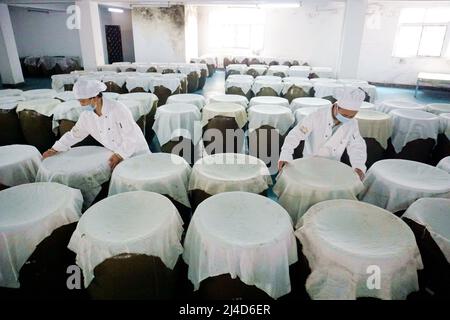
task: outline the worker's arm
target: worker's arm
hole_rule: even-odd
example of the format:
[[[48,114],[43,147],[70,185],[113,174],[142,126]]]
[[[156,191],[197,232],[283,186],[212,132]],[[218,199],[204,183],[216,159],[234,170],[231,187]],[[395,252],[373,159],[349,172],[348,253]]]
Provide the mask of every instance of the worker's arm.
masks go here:
[[[295,148],[299,145],[301,141],[306,139],[310,134],[313,129],[313,117],[310,115],[305,118],[292,129],[286,137],[282,146],[279,161],[279,171],[282,167],[286,162],[293,160],[293,153]]]
[[[356,171],[362,180],[366,171],[366,165],[365,165],[367,158],[367,149],[365,141],[361,136],[357,125],[356,123],[356,127],[351,135],[347,147],[347,151],[352,168]]]
[[[87,122],[83,112],[81,114],[79,119],[73,128],[69,131],[64,134],[45,154],[44,152],[44,159],[46,156],[50,156],[58,152],[66,151],[70,149],[73,145],[83,140],[89,135],[89,131],[87,126]]]

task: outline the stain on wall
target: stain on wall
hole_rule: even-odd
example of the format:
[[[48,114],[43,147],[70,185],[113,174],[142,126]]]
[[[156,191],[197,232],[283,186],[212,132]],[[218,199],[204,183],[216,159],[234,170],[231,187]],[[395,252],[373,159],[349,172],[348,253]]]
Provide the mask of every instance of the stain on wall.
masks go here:
[[[137,7],[133,8],[132,15],[133,31],[135,50],[136,62],[185,62],[185,9],[183,5],[176,5],[168,7]]]

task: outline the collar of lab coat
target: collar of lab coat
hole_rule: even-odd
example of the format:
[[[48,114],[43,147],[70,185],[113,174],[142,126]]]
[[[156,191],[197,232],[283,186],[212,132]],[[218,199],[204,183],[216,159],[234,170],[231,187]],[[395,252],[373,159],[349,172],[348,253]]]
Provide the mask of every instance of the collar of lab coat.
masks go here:
[[[101,109],[102,116],[109,115],[111,112],[111,100],[107,99],[103,97],[102,100],[102,111]]]

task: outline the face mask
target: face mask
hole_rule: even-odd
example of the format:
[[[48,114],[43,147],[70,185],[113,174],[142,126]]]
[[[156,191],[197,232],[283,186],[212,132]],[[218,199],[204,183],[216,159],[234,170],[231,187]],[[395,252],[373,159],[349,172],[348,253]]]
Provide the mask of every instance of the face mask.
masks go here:
[[[90,111],[93,112],[95,109],[96,108],[92,105],[88,105],[84,107],[85,112],[86,111]]]
[[[343,124],[351,120],[351,119],[348,118],[341,115],[337,110],[336,108],[336,119]]]
[[[341,122],[343,124],[349,121],[350,121],[350,119],[343,116],[338,112],[336,115],[337,120]]]

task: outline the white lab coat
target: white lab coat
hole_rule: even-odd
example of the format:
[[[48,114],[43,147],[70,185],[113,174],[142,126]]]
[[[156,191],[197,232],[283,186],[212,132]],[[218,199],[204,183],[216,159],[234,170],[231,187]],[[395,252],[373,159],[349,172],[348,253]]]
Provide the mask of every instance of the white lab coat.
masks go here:
[[[292,154],[294,150],[299,144],[301,140],[305,140],[303,153],[303,157],[310,157],[314,156],[332,159],[340,161],[342,155],[346,148],[352,166],[355,170],[357,168],[366,173],[366,168],[365,164],[367,157],[367,150],[365,142],[360,134],[357,120],[353,119],[343,124],[332,135],[332,130],[334,122],[332,115],[331,108],[321,108],[306,117],[292,129],[286,137],[280,155],[280,161],[291,161],[293,158]]]
[[[52,148],[57,151],[65,151],[69,150],[71,146],[81,141],[90,134],[94,138],[106,148],[118,154],[125,159],[137,154],[151,153],[149,147],[141,130],[134,120],[130,111],[126,106],[117,101],[103,98],[102,115],[98,116],[94,111],[83,111],[74,127],[70,131],[66,133],[54,144]]]

